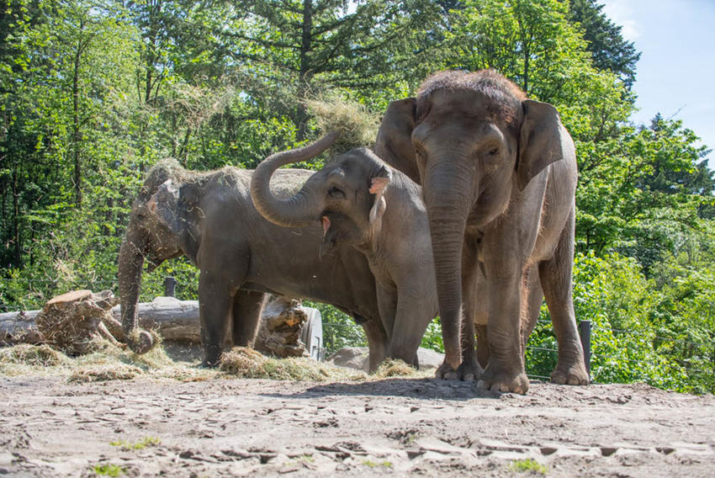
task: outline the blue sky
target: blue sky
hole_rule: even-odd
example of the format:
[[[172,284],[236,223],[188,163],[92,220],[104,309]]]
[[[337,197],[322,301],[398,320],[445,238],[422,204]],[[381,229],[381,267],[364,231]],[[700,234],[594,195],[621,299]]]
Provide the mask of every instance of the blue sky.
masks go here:
[[[634,43],[637,50],[641,52],[641,58],[637,65],[637,75],[634,89],[638,97],[636,105],[640,110],[632,118],[635,123],[647,123],[658,111],[666,118],[682,119],[684,126],[695,132],[709,148],[715,150],[715,0],[600,0],[608,17],[622,27],[623,36]],[[715,169],[715,151],[709,155],[711,169]]]

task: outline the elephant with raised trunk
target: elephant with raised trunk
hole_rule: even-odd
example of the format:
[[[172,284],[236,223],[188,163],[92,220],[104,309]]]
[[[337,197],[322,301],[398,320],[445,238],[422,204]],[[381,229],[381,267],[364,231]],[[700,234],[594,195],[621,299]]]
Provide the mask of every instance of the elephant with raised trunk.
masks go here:
[[[440,377],[452,379],[474,372],[472,320],[461,320],[477,316],[479,308],[486,309],[489,362],[479,381],[480,388],[525,393],[529,385],[524,366],[523,346],[544,295],[552,318],[559,346],[558,363],[550,378],[557,383],[586,384],[589,380],[577,331],[572,298],[572,277],[577,173],[574,144],[553,106],[528,99],[518,87],[491,69],[472,73],[450,71],[434,74],[421,85],[417,98],[392,103],[383,120],[376,150],[390,163],[415,165],[413,172],[422,184],[433,247],[440,315],[443,329],[445,361],[437,372]]]
[[[252,179],[251,192],[257,210],[270,221],[285,227],[300,227],[323,223],[321,257],[328,257],[335,251],[349,245],[364,254],[376,279],[379,310],[390,342],[388,355],[418,366],[416,353],[428,324],[437,314],[437,299],[432,251],[426,212],[422,199],[421,188],[401,172],[392,168],[365,147],[349,151],[332,160],[320,171],[311,176],[295,196],[285,199],[276,198],[269,188],[271,178],[281,166],[306,159],[300,150],[280,152],[269,157],[258,166]],[[319,144],[332,141],[333,135],[327,135]]]
[[[134,204],[119,256],[119,281],[123,327],[133,350],[142,354],[152,347],[152,339],[147,333],[137,336],[137,306],[144,260],[148,261],[150,271],[166,260],[185,255],[200,269],[199,296],[202,341],[205,355],[204,365],[214,366],[218,363],[230,328],[234,346],[253,346],[265,293],[309,299],[331,304],[355,318],[364,327],[370,349],[370,369],[375,370],[386,354],[387,338],[380,319],[373,275],[364,256],[351,248],[342,248],[329,257],[319,258],[322,230],[318,223],[297,230],[279,227],[264,219],[254,208],[249,191],[253,171],[227,167],[219,171],[204,173],[188,171],[171,161],[160,164],[151,170]],[[313,173],[308,170],[282,170],[276,174],[273,193],[281,197],[291,197]]]

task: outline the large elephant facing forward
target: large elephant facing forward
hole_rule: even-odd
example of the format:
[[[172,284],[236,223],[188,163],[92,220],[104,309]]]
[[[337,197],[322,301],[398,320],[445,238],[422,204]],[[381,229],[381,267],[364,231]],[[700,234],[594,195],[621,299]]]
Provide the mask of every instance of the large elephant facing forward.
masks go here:
[[[577,331],[572,300],[572,270],[577,172],[574,145],[553,106],[528,99],[513,83],[491,69],[472,73],[451,71],[434,74],[423,83],[415,100],[403,100],[391,106],[383,121],[376,151],[391,164],[413,164],[423,188],[433,246],[438,297],[445,349],[445,360],[437,376],[454,379],[472,369],[471,352],[468,346],[463,362],[460,347],[462,316],[473,317],[477,306],[475,294],[487,297],[489,364],[479,382],[481,388],[524,393],[528,390],[528,380],[525,374],[520,324],[544,295],[551,314],[559,346],[558,364],[551,377],[555,383],[585,384],[589,381]],[[483,272],[486,291],[477,291],[480,268]]]
[[[165,162],[151,170],[134,204],[119,256],[119,280],[123,328],[129,338],[137,328],[137,306],[144,260],[148,260],[151,270],[165,260],[185,255],[200,269],[199,292],[201,331],[206,365],[213,366],[218,363],[231,323],[234,345],[251,346],[255,337],[265,292],[297,298],[306,298],[334,305],[355,318],[365,330],[370,348],[370,366],[373,371],[386,355],[387,341],[378,310],[374,278],[364,257],[350,248],[345,248],[326,258],[319,258],[322,230],[318,224],[297,230],[279,227],[265,220],[254,208],[249,191],[252,171],[229,168],[207,173],[187,171],[174,162]],[[305,170],[285,170],[277,172],[273,192],[280,197],[291,197],[313,173]],[[131,349],[141,353],[151,348],[151,339],[145,335],[130,340]]]

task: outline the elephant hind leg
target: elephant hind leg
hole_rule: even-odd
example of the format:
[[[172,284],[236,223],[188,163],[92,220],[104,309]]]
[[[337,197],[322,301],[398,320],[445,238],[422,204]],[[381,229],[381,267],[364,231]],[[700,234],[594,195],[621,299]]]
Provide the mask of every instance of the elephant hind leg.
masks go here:
[[[385,359],[390,345],[388,337],[384,327],[381,321],[374,318],[365,320],[365,318],[355,316],[356,320],[362,327],[365,333],[367,339],[369,350],[369,372],[374,373]]]
[[[573,210],[565,227],[554,255],[550,260],[541,262],[539,266],[539,276],[551,317],[558,344],[558,363],[551,375],[551,381],[555,383],[577,385],[585,385],[589,383],[589,377],[585,367],[584,356],[577,329],[572,296],[572,274],[574,247],[573,243],[574,213]]]
[[[253,349],[261,315],[265,303],[266,293],[240,290],[234,294],[232,316],[233,314],[232,330],[233,346],[249,347]]]

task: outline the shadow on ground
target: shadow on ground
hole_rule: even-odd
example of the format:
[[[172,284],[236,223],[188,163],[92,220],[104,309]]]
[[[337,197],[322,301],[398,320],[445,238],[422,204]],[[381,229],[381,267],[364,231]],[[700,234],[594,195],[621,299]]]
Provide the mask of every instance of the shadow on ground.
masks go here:
[[[317,385],[296,393],[278,393],[264,394],[267,396],[292,399],[311,399],[328,396],[395,396],[429,400],[436,399],[461,401],[475,399],[500,399],[504,394],[496,392],[477,389],[476,382],[457,382],[438,380],[431,378],[391,378],[379,380],[360,382],[342,382]]]

